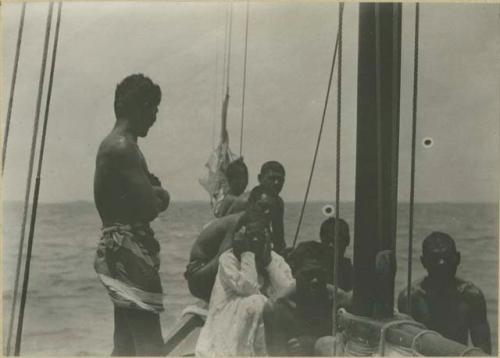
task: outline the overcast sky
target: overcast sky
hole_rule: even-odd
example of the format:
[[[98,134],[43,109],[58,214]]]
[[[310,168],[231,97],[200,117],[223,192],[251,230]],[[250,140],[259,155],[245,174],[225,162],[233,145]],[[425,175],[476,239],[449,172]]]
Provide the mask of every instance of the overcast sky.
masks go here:
[[[140,72],[149,76],[161,86],[163,93],[158,119],[149,136],[140,142],[151,170],[162,179],[174,200],[206,200],[207,195],[198,183],[220,122],[221,91],[226,3],[147,2],[79,3],[64,3],[40,198],[43,202],[92,200],[92,184],[97,146],[114,124],[113,101],[115,85],[127,75]],[[418,144],[416,162],[416,201],[498,201],[498,190],[500,94],[500,9],[498,4],[448,4],[444,5],[424,4],[421,8]],[[287,173],[283,196],[285,200],[301,200],[304,194],[322,113],[337,24],[337,3],[309,2],[250,3],[247,69],[247,81],[243,151],[253,186],[261,164],[268,160],[279,160],[285,165]],[[40,67],[47,5],[29,3],[27,10],[9,144],[4,186],[4,200],[23,200]],[[354,200],[356,110],[358,4],[346,4],[344,21],[343,103],[341,200]],[[408,201],[412,89],[414,4],[403,5],[403,25],[399,201]],[[230,81],[231,97],[228,123],[232,150],[239,152],[246,3],[234,3]],[[335,184],[335,123],[336,89],[331,95],[325,130],[311,193],[311,200],[333,200]],[[8,96],[21,4],[3,3],[3,98]],[[434,145],[429,150],[420,145],[423,137],[433,137]]]

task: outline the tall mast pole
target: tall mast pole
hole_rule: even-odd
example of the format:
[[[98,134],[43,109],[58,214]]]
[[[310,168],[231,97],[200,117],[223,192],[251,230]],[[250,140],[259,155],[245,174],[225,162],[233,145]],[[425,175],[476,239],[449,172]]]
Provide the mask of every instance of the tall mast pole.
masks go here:
[[[365,316],[373,316],[375,307],[375,298],[373,293],[378,291],[375,269],[375,261],[377,253],[383,250],[395,251],[397,210],[400,85],[401,53],[401,3],[361,3],[359,10],[358,92],[357,97],[357,141],[356,164],[355,219],[354,244],[354,278],[353,313]],[[394,304],[394,281],[383,290],[383,301],[392,308]]]

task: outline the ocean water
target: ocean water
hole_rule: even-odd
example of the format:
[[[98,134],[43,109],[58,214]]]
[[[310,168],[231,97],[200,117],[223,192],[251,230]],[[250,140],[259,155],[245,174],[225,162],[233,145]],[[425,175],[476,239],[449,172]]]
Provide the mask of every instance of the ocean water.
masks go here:
[[[93,269],[93,260],[96,243],[99,237],[100,220],[92,203],[77,202],[60,204],[43,204],[39,207],[24,325],[22,355],[109,355],[112,348],[113,316],[112,306]],[[415,209],[415,244],[413,277],[418,278],[425,274],[419,260],[422,239],[431,232],[438,230],[449,233],[456,239],[457,245],[462,254],[462,262],[458,272],[458,276],[472,281],[482,289],[487,300],[488,318],[491,327],[494,352],[497,351],[498,251],[498,206],[490,204],[417,204]],[[159,218],[152,225],[161,244],[161,276],[166,296],[165,301],[166,310],[161,316],[164,337],[186,305],[196,301],[189,295],[183,274],[191,245],[204,225],[212,218],[209,204],[201,202],[186,203],[173,203],[170,209]],[[4,208],[3,264],[3,321],[4,345],[10,314],[15,266],[19,237],[22,208],[20,203],[5,203]],[[408,220],[408,205],[401,204],[398,213],[397,262],[396,293],[404,288],[406,283]],[[308,203],[299,240],[318,239],[319,226],[324,218],[321,212],[322,203]],[[300,203],[286,203],[285,232],[288,243],[293,240],[300,207]],[[352,203],[341,204],[341,215],[349,222],[352,236],[354,208]]]

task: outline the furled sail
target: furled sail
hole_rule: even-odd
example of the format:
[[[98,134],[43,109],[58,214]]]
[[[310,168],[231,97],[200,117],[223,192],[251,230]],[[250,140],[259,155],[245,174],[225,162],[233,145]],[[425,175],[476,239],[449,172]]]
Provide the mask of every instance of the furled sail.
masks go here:
[[[217,202],[219,200],[226,194],[229,189],[225,174],[228,164],[239,157],[231,151],[229,147],[229,138],[226,125],[227,121],[227,115],[229,100],[229,94],[226,93],[222,109],[222,114],[221,133],[219,145],[216,148],[211,154],[205,165],[207,172],[203,177],[199,179],[200,183],[209,194],[211,199],[211,203]]]

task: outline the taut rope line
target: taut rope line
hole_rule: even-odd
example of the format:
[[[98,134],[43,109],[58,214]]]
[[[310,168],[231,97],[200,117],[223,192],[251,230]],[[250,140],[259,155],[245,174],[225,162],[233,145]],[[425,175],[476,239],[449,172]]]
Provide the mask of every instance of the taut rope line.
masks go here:
[[[343,15],[344,3],[339,3],[338,36],[338,55],[337,100],[337,115],[336,138],[336,180],[335,203],[335,220],[336,220],[334,232],[334,297],[333,308],[332,333],[333,337],[336,337],[337,329],[337,308],[338,286],[338,240],[340,211],[340,167],[341,161],[340,157],[341,151],[341,125],[342,73],[342,37],[343,33],[342,29],[343,25]],[[334,338],[334,354],[336,351],[336,341]]]
[[[214,89],[213,103],[214,109],[213,107],[212,128],[212,150],[214,150],[216,145],[215,144],[216,133],[215,128],[215,123],[218,117],[219,110],[218,103],[218,96],[219,62],[219,22],[220,24],[219,16],[219,12],[217,12],[217,18],[215,34],[215,60],[214,81],[214,85],[215,91]]]
[[[248,42],[248,37],[249,15],[249,1],[247,0],[246,3],[246,19],[245,40],[244,63],[243,84],[242,101],[241,116],[240,139],[239,153],[240,157],[242,156],[243,146],[243,136],[245,107],[246,87],[247,64]]]
[[[29,279],[30,266],[36,220],[37,209],[39,194],[41,179],[41,174],[44,155],[44,151],[47,129],[50,105],[53,83],[59,35],[62,6],[62,2],[59,2],[52,54],[51,65],[47,96],[42,133],[38,165],[36,181],[33,201],[31,215],[30,229],[29,233],[23,284],[17,334],[16,339],[15,354],[17,357],[20,353],[25,306],[26,302]],[[52,17],[53,3],[51,1],[50,6],[50,20]]]
[[[229,26],[228,42],[227,61],[227,65],[226,86],[226,93],[228,96],[229,92],[230,75],[231,57],[232,37],[232,32],[233,12],[233,2],[234,1],[230,0],[230,5]]]
[[[413,88],[412,121],[412,137],[411,160],[410,198],[409,211],[409,234],[408,257],[407,295],[407,313],[411,315],[411,292],[412,270],[413,246],[413,223],[414,212],[415,162],[416,138],[418,87],[418,69],[419,47],[419,16],[420,12],[419,7],[419,3],[416,3],[415,14],[415,24],[414,47],[414,67]]]
[[[34,158],[38,131],[42,97],[44,82],[49,39],[53,7],[53,3],[50,3],[46,23],[45,37],[42,57],[42,61],[39,81],[35,116],[30,153],[26,186],[24,203],[20,237],[16,266],[16,271],[11,314],[11,321],[8,339],[7,346],[7,353],[10,354],[10,347],[12,336],[14,316],[16,309],[19,281],[26,228],[29,201],[31,190],[31,185],[33,174]]]
[[[303,203],[302,205],[298,223],[292,247],[293,249],[296,245],[301,225],[309,193],[313,175],[317,158],[318,153],[325,120],[331,86],[332,82],[335,63],[338,49],[339,41],[339,33],[337,33],[330,73],[329,78],[326,95],[324,108],[323,109],[322,118],[318,135],[317,141],[313,158],[313,161],[307,186]]]
[[[3,174],[5,165],[7,148],[10,126],[13,104],[14,95],[16,82],[17,78],[18,66],[24,26],[25,13],[26,7],[26,2],[23,2],[22,7],[20,18],[16,48],[14,63],[13,72],[10,89],[10,93],[8,105],[6,121],[4,133],[3,147],[2,152],[2,176]]]

